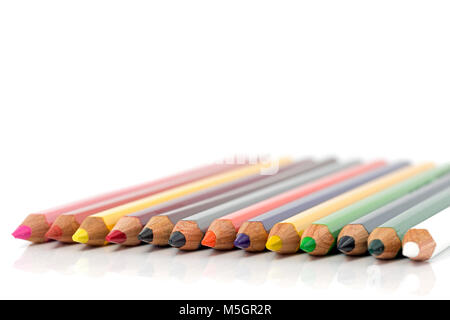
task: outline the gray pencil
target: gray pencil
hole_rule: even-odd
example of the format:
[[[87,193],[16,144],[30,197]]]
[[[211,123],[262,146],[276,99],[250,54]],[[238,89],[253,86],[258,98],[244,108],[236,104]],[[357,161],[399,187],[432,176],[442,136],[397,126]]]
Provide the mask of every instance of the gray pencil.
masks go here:
[[[295,176],[273,184],[227,202],[195,214],[179,221],[175,226],[169,240],[169,244],[183,250],[194,250],[200,247],[200,243],[204,234],[211,222],[218,218],[227,214],[243,208],[296,187],[334,172],[357,164],[359,162],[350,162],[343,164],[333,164],[323,168],[319,168],[306,173]]]
[[[253,218],[243,224],[239,230],[234,243],[235,246],[245,250],[255,252],[264,250],[268,235],[272,227],[277,223],[315,206],[321,203],[382,176],[388,174],[408,165],[406,160],[374,169],[313,193],[307,196],[291,202]]]
[[[374,211],[363,217],[358,219],[347,225],[342,229],[338,237],[337,244],[339,250],[343,253],[349,255],[361,255],[367,252],[367,241],[370,233],[376,228],[388,221],[445,189],[450,187],[450,173],[427,185],[393,202]]]

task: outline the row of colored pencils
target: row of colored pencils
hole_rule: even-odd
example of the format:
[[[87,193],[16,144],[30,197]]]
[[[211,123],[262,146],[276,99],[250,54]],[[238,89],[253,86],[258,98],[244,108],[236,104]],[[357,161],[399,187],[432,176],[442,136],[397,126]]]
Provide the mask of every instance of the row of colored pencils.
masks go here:
[[[116,191],[29,215],[13,233],[14,237],[38,243],[52,239],[67,243],[77,242],[95,246],[115,243],[130,246],[146,243],[161,246],[170,246],[184,250],[195,250],[203,246],[221,250],[237,248],[252,252],[268,249],[280,253],[293,253],[302,250],[316,256],[325,255],[336,248],[342,253],[353,256],[368,253],[380,259],[392,259],[402,254],[414,260],[424,261],[432,258],[448,247],[450,239],[446,231],[450,221],[450,164],[438,166],[432,163],[413,165],[406,161],[390,163],[381,160],[365,163],[358,161],[339,162],[334,157],[320,160],[282,158],[271,162],[208,165],[162,179]],[[279,168],[275,173],[267,168]]]

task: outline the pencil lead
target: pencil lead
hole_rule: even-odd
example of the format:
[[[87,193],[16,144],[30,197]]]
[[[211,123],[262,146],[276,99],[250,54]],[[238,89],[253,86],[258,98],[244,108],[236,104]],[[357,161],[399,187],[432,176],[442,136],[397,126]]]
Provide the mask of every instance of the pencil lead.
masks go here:
[[[352,236],[344,236],[338,240],[337,249],[342,252],[347,253],[352,251],[355,247],[355,242]]]
[[[126,234],[121,231],[117,230],[113,230],[107,235],[106,240],[109,242],[120,244],[125,242],[127,239],[127,238]]]
[[[304,251],[309,253],[314,251],[316,247],[316,242],[313,238],[309,237],[305,237],[301,242],[300,248]]]
[[[212,231],[207,231],[201,243],[202,245],[213,248],[216,244],[216,236],[214,232]]]
[[[52,225],[52,227],[47,231],[48,232],[44,235],[48,238],[55,240],[59,240],[61,237],[63,233],[62,234],[62,229],[57,225]]]
[[[19,226],[12,234],[16,239],[19,239],[26,240],[30,238],[32,231],[30,227],[23,225]]]
[[[381,255],[384,251],[384,245],[382,241],[378,239],[375,239],[370,242],[368,246],[368,250],[371,255],[377,256]]]
[[[88,242],[89,240],[89,236],[86,230],[79,228],[72,237],[72,240],[79,243],[83,243],[83,244]]]
[[[186,238],[185,237],[181,232],[177,231],[176,231],[172,233],[169,239],[168,243],[173,247],[179,248],[184,246],[186,242]]]
[[[250,239],[248,235],[243,233],[239,233],[236,238],[234,242],[234,245],[239,248],[244,249],[248,248],[250,245]]]
[[[138,236],[138,239],[141,241],[148,243],[152,243],[153,239],[153,230],[149,228],[144,228],[140,233]]]
[[[407,242],[403,245],[402,254],[405,256],[409,258],[413,258],[417,257],[420,253],[420,248],[417,243],[413,242]]]
[[[272,251],[279,251],[282,247],[282,241],[280,237],[278,236],[271,236],[268,240],[266,244],[266,248]]]

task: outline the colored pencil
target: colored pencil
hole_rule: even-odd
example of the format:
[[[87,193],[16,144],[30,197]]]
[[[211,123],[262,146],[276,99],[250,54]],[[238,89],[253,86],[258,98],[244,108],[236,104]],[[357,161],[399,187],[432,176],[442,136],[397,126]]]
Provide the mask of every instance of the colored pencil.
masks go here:
[[[122,217],[107,236],[106,239],[109,242],[132,246],[140,244],[141,240],[138,239],[138,235],[152,216],[187,206],[191,204],[198,203],[229,191],[260,180],[269,177],[268,175],[255,174],[251,174],[230,182],[180,197]],[[314,165],[313,161],[309,159],[298,161],[280,168],[279,173],[292,168],[301,168]],[[203,210],[210,208],[207,206],[202,206]],[[213,205],[213,202],[207,201],[208,204]]]
[[[59,216],[66,213],[84,211],[91,213],[96,211],[91,208],[107,208],[108,204],[113,203],[120,203],[121,199],[129,195],[132,199],[138,199],[135,197],[142,197],[193,181],[199,178],[233,169],[236,166],[212,164],[214,165],[208,165],[194,169],[175,175],[134,186],[118,190],[81,200],[68,204],[45,210],[28,215],[18,228],[13,233],[13,237],[38,243],[48,241],[46,234],[52,225]],[[80,221],[78,216],[77,221]]]
[[[408,230],[450,206],[450,188],[448,188],[407,210],[401,214],[388,221],[376,228],[374,230],[370,235],[368,241],[368,250],[371,255],[379,259],[393,259],[400,253],[402,244],[403,237]]]
[[[411,259],[417,261],[425,261],[433,258],[450,246],[450,237],[448,232],[448,228],[450,225],[450,208],[447,208],[442,211],[412,228],[407,231],[403,239],[403,245],[402,254]]]
[[[174,247],[184,250],[195,250],[199,248],[204,234],[212,221],[231,212],[241,209],[270,197],[276,195],[313,180],[319,178],[323,171],[321,167],[318,169],[305,171],[304,173],[291,178],[256,191],[207,210],[201,212],[179,221],[175,226],[169,239],[169,244]]]
[[[440,177],[440,173],[445,172],[438,168],[433,170],[436,172],[436,181],[432,182],[425,186],[368,214],[352,222],[344,227],[338,236],[337,245],[338,250],[347,255],[360,255],[367,252],[367,240],[370,234],[375,228],[428,198],[450,186],[450,174]]]
[[[205,170],[197,170],[182,176],[179,179],[175,177],[169,177],[167,182],[151,185],[147,187],[126,192],[93,204],[65,212],[58,216],[45,235],[46,238],[67,243],[73,243],[72,237],[86,217],[105,210],[112,208],[137,200],[147,197],[166,190],[208,177],[226,172],[243,167],[239,165],[216,165],[207,167]]]
[[[314,193],[301,199],[294,201],[283,206],[267,212],[248,221],[243,223],[239,230],[234,245],[247,251],[264,251],[269,232],[275,224],[280,222],[302,212],[353,189],[398,169],[402,166],[406,166],[406,162],[403,163],[398,163],[380,167],[361,174],[320,191]]]
[[[302,212],[277,224],[271,229],[266,246],[267,249],[281,253],[293,253],[298,251],[302,234],[311,224],[317,220],[327,216],[358,201],[374,194],[384,189],[393,185],[402,179],[407,174],[417,169],[412,166],[404,167],[405,163],[399,163],[399,168],[402,168],[356,188]]]
[[[324,177],[270,198],[262,201],[250,206],[224,216],[218,219],[214,220],[208,229],[202,241],[202,245],[221,250],[233,249],[237,232],[243,223],[248,220],[260,215],[266,212],[300,200],[313,193],[368,171],[385,165],[385,161],[377,161],[371,163],[354,166],[351,162],[349,166],[339,168],[340,171],[333,173],[328,172],[326,176]]]
[[[308,169],[311,170],[335,163],[336,159],[330,158],[318,162],[313,165],[303,166],[299,166],[292,168],[286,169],[285,172],[281,171],[277,174],[249,184],[229,191],[193,204],[158,215],[152,217],[138,236],[138,240],[160,246],[168,245],[168,241],[171,233],[176,223],[182,219],[186,218],[200,212],[237,198],[281,181],[304,172]]]
[[[435,170],[430,170],[430,164],[420,165],[408,171],[407,175],[404,171],[403,177],[396,184],[340,210],[339,210],[328,216],[316,221],[303,233],[300,248],[311,255],[319,256],[327,254],[335,245],[336,238],[343,227],[347,224],[405,195],[418,189],[428,183],[436,176]]]
[[[234,180],[248,174],[259,172],[269,166],[273,167],[275,164],[260,163],[255,165],[245,167],[234,170],[209,177],[170,189],[151,196],[103,211],[87,217],[81,224],[72,237],[73,241],[90,245],[102,245],[106,244],[106,236],[111,230],[120,218],[128,214],[139,211],[166,201],[212,187],[224,183]],[[293,161],[288,158],[277,160],[279,166],[285,166]]]

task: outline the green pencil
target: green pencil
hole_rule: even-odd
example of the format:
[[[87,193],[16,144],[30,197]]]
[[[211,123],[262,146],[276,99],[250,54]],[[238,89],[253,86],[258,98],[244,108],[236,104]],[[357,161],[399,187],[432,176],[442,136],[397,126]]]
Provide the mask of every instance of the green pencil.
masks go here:
[[[408,179],[371,196],[357,202],[352,205],[337,211],[326,217],[316,221],[303,233],[300,248],[312,255],[325,255],[335,246],[336,240],[341,230],[344,226],[361,217],[403,196],[418,189],[427,184],[450,172],[450,163],[436,168],[427,170]]]
[[[368,239],[368,249],[370,253],[377,258],[382,259],[393,259],[399,254],[402,246],[402,241],[405,234],[408,230],[434,215],[447,208],[450,207],[450,187],[407,210],[401,214],[383,224],[374,230],[370,235]]]

